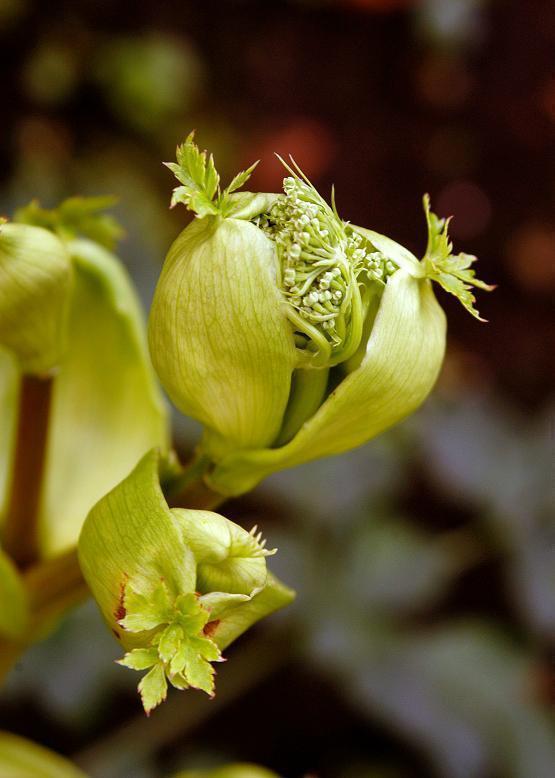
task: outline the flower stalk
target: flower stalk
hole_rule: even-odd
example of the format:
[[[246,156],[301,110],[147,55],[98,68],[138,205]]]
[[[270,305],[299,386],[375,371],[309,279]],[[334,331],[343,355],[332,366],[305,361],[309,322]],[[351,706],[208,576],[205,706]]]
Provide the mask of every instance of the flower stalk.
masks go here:
[[[37,561],[39,553],[39,511],[46,450],[53,383],[54,379],[51,375],[43,377],[23,374],[21,381],[19,408],[14,458],[5,522],[3,529],[3,548],[21,569],[26,568]]]

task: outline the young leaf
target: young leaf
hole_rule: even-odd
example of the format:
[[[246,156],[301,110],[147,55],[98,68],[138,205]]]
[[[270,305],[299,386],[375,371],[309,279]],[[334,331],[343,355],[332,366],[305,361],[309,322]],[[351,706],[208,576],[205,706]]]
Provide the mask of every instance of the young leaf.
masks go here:
[[[145,711],[148,716],[153,709],[166,699],[167,693],[167,683],[163,664],[159,662],[142,678],[138,685],[138,689],[143,705]]]
[[[156,648],[150,648],[146,649],[142,648],[136,648],[125,654],[123,658],[116,660],[118,664],[137,671],[144,670],[152,667],[159,662],[159,657]]]
[[[15,212],[14,221],[19,223],[30,224],[48,229],[58,235],[65,240],[71,240],[81,237],[90,239],[109,250],[113,250],[119,241],[125,234],[123,229],[114,217],[103,212],[117,203],[117,198],[110,195],[90,197],[73,196],[63,201],[57,208],[49,210],[41,207],[39,201],[35,200]]]
[[[243,186],[249,179],[258,162],[236,175],[221,194],[219,188],[220,178],[215,168],[213,156],[208,156],[206,151],[201,152],[194,141],[194,132],[191,132],[183,144],[177,147],[176,155],[177,163],[170,162],[164,163],[174,174],[182,186],[174,188],[170,204],[172,208],[178,203],[182,203],[200,218],[219,213],[224,216],[234,215],[242,210],[231,195]],[[258,197],[249,193],[243,193],[249,195],[249,203],[252,207],[253,198]],[[246,219],[252,218],[262,212],[262,207]],[[240,215],[236,218],[246,218]]]
[[[258,161],[254,162],[250,167],[236,175],[225,189],[223,195],[228,195],[243,187],[250,177],[252,173],[259,163],[259,159]]]
[[[158,645],[158,652],[161,659],[165,662],[169,662],[172,658],[179,650],[185,638],[184,632],[180,624],[172,623],[160,634]]]
[[[439,283],[443,289],[457,297],[463,306],[478,320],[484,321],[474,306],[475,298],[472,292],[472,286],[491,292],[495,287],[477,279],[471,265],[476,261],[476,257],[463,253],[452,255],[453,246],[448,236],[449,219],[440,219],[431,211],[429,195],[424,195],[423,202],[428,230],[428,242],[425,256],[423,261],[427,277]]]
[[[126,615],[118,622],[127,632],[140,632],[150,630],[158,626],[171,622],[174,616],[167,588],[163,582],[151,591],[141,593],[134,590],[131,585],[126,585],[123,602]]]
[[[176,148],[177,163],[163,163],[171,170],[182,185],[174,189],[171,201],[171,208],[181,202],[200,217],[218,213],[218,207],[214,200],[219,184],[219,176],[215,168],[212,155],[207,159],[207,151],[201,152],[194,142],[194,132],[191,132],[184,143]]]

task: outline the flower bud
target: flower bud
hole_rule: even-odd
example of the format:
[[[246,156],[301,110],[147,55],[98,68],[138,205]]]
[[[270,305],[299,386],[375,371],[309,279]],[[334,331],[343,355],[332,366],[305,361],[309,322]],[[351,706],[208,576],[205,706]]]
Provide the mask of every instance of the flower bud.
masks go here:
[[[471,287],[493,288],[476,279],[470,267],[476,258],[464,254],[453,255],[446,222],[431,213],[427,196],[424,201],[428,230],[428,245],[422,261],[390,238],[341,220],[334,204],[327,204],[297,166],[284,164],[290,175],[284,179],[284,194],[272,196],[246,195],[241,214],[250,224],[230,216],[235,195],[219,194],[212,158],[207,163],[190,139],[177,153],[181,164],[171,166],[182,182],[173,199],[183,201],[197,213],[197,220],[183,232],[171,249],[161,277],[150,322],[151,351],[161,379],[178,406],[205,424],[206,429],[199,453],[212,462],[205,476],[212,490],[234,496],[250,489],[271,472],[357,447],[411,414],[430,393],[442,364],[446,334],[445,317],[432,291],[431,279],[451,293],[477,318]]]
[[[218,178],[211,159],[207,162],[190,139],[177,151],[180,165],[171,167],[186,185],[177,188],[173,203],[183,200],[199,215],[179,236],[169,251],[155,294],[149,321],[149,341],[153,363],[169,396],[180,410],[198,420],[206,427],[206,446],[219,451],[269,446],[278,434],[290,391],[291,374],[296,361],[293,334],[281,311],[281,298],[277,283],[277,258],[273,242],[249,220],[253,211],[267,204],[267,198],[246,194],[232,198],[232,192],[246,180],[248,172],[240,174],[215,202]]]
[[[79,541],[79,557],[83,574],[110,628],[128,652],[120,663],[134,670],[149,670],[138,686],[147,713],[165,698],[168,681],[177,688],[195,687],[214,695],[214,670],[211,663],[222,660],[221,651],[256,621],[290,602],[295,595],[267,572],[265,557],[269,555],[259,534],[248,532],[222,516],[212,512],[169,508],[161,491],[159,470],[164,465],[155,449],[142,459],[132,473],[95,506],[86,519]]]
[[[0,344],[14,354],[22,371],[29,374],[42,375],[57,367],[65,351],[67,338],[67,319],[72,278],[72,270],[69,255],[60,239],[45,229],[33,226],[12,223],[0,226]]]

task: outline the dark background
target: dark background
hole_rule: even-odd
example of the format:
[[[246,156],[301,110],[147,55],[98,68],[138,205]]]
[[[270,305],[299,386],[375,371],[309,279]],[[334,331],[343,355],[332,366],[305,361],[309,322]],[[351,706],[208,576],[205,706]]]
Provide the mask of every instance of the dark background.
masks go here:
[[[388,234],[421,255],[426,240],[420,196],[428,191],[440,216],[454,215],[450,232],[457,249],[479,255],[478,276],[499,286],[493,294],[480,293],[478,305],[489,324],[476,323],[453,298],[437,291],[449,319],[449,349],[434,395],[411,420],[357,452],[272,477],[250,496],[231,504],[226,514],[248,526],[257,521],[280,551],[272,567],[300,592],[295,605],[237,642],[219,676],[220,693],[213,703],[194,693],[176,694],[147,722],[140,713],[130,673],[111,664],[119,652],[90,603],[73,614],[54,635],[25,655],[0,699],[0,726],[69,754],[97,778],[154,778],[187,768],[236,760],[255,760],[287,778],[513,778],[550,778],[555,762],[553,644],[555,640],[555,528],[548,501],[554,326],[550,311],[555,279],[554,179],[550,153],[555,123],[555,7],[547,1],[367,0],[284,2],[109,2],[105,0],[41,3],[0,0],[2,91],[0,211],[8,214],[35,196],[47,207],[72,194],[114,193],[121,198],[116,211],[127,232],[120,251],[148,305],[165,251],[187,219],[184,209],[167,210],[173,180],[159,162],[173,159],[175,147],[195,127],[199,144],[213,151],[224,180],[257,158],[262,160],[252,180],[252,189],[278,191],[283,173],[272,153],[291,154],[325,195],[334,182],[341,217]],[[185,456],[193,444],[197,428],[176,418],[176,443]]]

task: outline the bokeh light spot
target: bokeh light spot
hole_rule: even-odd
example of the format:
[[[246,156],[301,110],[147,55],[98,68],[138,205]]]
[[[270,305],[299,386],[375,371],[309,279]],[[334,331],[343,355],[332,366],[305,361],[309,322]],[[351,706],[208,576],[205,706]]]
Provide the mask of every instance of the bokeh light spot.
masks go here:
[[[444,217],[450,216],[454,217],[450,224],[449,232],[453,238],[464,239],[475,238],[484,232],[491,218],[492,210],[490,200],[479,186],[469,180],[459,180],[451,183],[442,190],[436,200],[436,206],[439,214]]]

